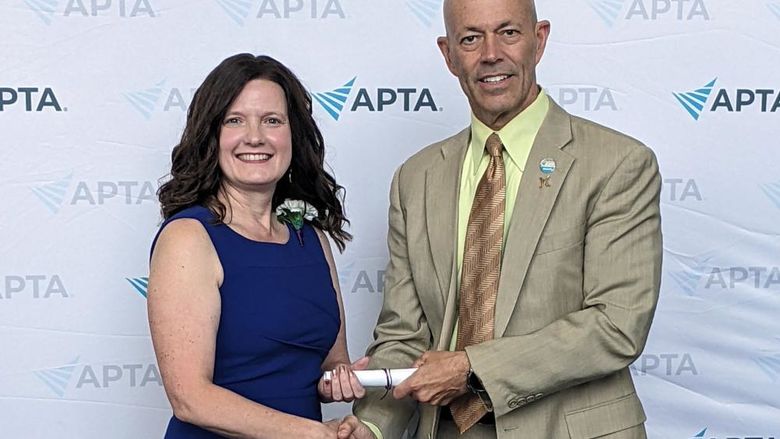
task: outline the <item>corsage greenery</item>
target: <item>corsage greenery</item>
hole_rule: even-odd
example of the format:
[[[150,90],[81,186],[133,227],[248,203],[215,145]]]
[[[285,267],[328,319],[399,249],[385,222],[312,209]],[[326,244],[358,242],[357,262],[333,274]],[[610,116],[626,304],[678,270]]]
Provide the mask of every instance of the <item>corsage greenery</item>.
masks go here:
[[[303,237],[302,228],[305,221],[311,221],[318,217],[318,212],[315,207],[301,200],[287,199],[277,207],[275,212],[278,219],[282,222],[289,223],[295,230],[300,245],[303,246]]]

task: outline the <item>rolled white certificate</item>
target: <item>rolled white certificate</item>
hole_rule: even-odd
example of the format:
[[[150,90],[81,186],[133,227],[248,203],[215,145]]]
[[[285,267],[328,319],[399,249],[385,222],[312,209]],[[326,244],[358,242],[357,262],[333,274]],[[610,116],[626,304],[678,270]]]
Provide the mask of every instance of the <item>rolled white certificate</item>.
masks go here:
[[[393,387],[399,384],[415,372],[417,368],[407,368],[403,369],[387,369],[365,370],[358,370],[354,371],[355,375],[362,386],[367,387],[380,387],[384,388]],[[332,371],[326,371],[323,375],[323,380],[328,381],[332,379]]]

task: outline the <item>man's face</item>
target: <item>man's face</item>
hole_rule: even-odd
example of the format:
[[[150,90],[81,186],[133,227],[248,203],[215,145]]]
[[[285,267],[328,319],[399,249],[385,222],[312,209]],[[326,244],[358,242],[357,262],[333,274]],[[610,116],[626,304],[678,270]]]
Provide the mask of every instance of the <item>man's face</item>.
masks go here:
[[[450,71],[457,77],[476,117],[494,130],[498,130],[533,102],[538,94],[535,69],[543,54],[550,28],[549,21],[535,22],[531,0],[446,0],[444,11],[447,37],[440,37],[437,41]]]

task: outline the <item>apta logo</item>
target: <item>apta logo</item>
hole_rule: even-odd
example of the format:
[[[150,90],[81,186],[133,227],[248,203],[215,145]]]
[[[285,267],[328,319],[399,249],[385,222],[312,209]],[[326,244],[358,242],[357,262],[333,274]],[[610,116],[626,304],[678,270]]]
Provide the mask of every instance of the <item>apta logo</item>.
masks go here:
[[[180,87],[164,88],[167,80],[162,80],[151,87],[137,91],[125,93],[123,95],[129,104],[145,118],[149,121],[156,111],[160,110],[164,112],[177,111],[185,114],[197,88],[184,88]]]
[[[712,266],[710,262],[715,256],[713,252],[693,257],[671,254],[672,258],[677,260],[682,269],[670,272],[669,275],[676,283],[679,291],[689,296],[693,296],[698,289],[698,285],[705,274],[712,270]]]
[[[257,19],[316,19],[320,20],[334,18],[344,19],[346,16],[339,0],[261,0],[257,9],[258,0],[215,0],[219,5],[236,24],[243,26],[251,14]]]
[[[406,5],[410,12],[426,27],[430,27],[436,18],[440,16],[442,8],[442,0],[406,0]]]
[[[77,391],[83,389],[114,389],[122,387],[132,389],[149,387],[158,388],[162,386],[162,382],[158,368],[155,363],[138,363],[79,365],[78,357],[69,364],[49,369],[39,370],[33,372],[52,392],[60,398],[64,397],[68,391]],[[73,385],[74,377],[77,377]]]
[[[66,365],[48,369],[34,371],[34,374],[56,395],[61,398],[64,397],[65,392],[76,368],[79,358],[77,357]]]
[[[777,182],[763,185],[762,184],[761,188],[765,195],[774,203],[776,207],[780,208],[780,181]]]
[[[662,196],[662,200],[669,202],[704,201],[698,185],[695,179],[671,178],[663,178]]]
[[[64,2],[60,0],[24,0],[27,5],[46,25],[50,25],[53,19],[58,16],[67,17],[89,17],[108,16],[124,18],[145,17],[155,18],[157,14],[152,6],[152,0],[68,0]],[[64,10],[60,5],[65,2]]]
[[[709,289],[733,290],[738,286],[745,286],[749,288],[770,290],[780,286],[780,267],[776,266],[734,266],[732,267],[714,267],[710,273],[704,288]]]
[[[709,21],[710,15],[704,0],[588,0],[589,5],[608,27],[613,27],[620,20],[631,20],[654,21],[665,19],[669,20],[684,21],[702,20]]]
[[[767,6],[772,13],[780,20],[780,2],[778,1],[771,1],[767,3]]]
[[[59,112],[68,111],[67,107],[62,106],[56,96],[52,88],[48,87],[0,87],[0,112],[7,111],[11,107],[17,108],[21,111],[30,112],[35,112],[52,111]]]
[[[671,271],[669,275],[676,283],[679,291],[690,296],[694,295],[700,290],[700,286],[703,282],[703,290],[712,291],[728,291],[740,288],[750,288],[758,290],[775,290],[780,284],[780,266],[736,266],[726,267],[716,266],[710,262],[715,256],[714,251],[695,257],[682,256],[667,252],[667,254],[678,261],[683,269],[676,271]]]
[[[56,299],[71,298],[60,276],[56,274],[50,275],[44,274],[26,275],[8,275],[3,277],[2,289],[0,291],[0,300],[10,300],[23,298],[42,299]]]
[[[38,198],[51,212],[56,214],[62,205],[72,178],[72,174],[59,180],[47,183],[31,188],[32,191]]]
[[[339,283],[343,293],[347,292],[352,294],[359,293],[383,293],[384,285],[384,280],[387,262],[387,258],[383,257],[373,257],[371,258],[364,258],[350,261],[339,268]]]
[[[149,277],[137,277],[135,278],[125,278],[135,290],[145,298],[147,298],[148,287]]]
[[[124,94],[124,96],[129,103],[148,120],[155,109],[163,93],[163,87],[166,81],[162,80],[153,87],[143,90]]]
[[[701,114],[717,80],[716,78],[704,86],[696,90],[685,93],[672,93],[675,97],[694,120],[698,120]]]
[[[61,179],[41,184],[31,187],[31,191],[52,214],[57,214],[65,204],[74,205],[103,205],[115,199],[123,204],[130,205],[139,205],[143,203],[156,201],[156,185],[150,181],[98,181],[94,182],[80,181],[76,182],[75,188],[71,194],[70,190],[72,179],[72,174]]]
[[[342,86],[329,92],[314,93],[313,96],[317,101],[328,113],[334,120],[338,121],[341,113],[352,90],[356,78],[356,76]]]
[[[344,109],[349,108],[350,112],[362,111],[377,112],[382,112],[390,109],[394,109],[405,112],[419,112],[425,110],[434,112],[443,111],[443,108],[437,106],[429,88],[379,88],[373,89],[359,88],[350,107],[347,102],[351,96],[357,76],[353,78],[340,87],[328,92],[314,93],[313,97],[334,120],[338,121]]]
[[[774,436],[732,436],[718,437],[710,435],[706,435],[707,428],[705,428],[698,433],[689,439],[774,439]]]
[[[700,375],[690,353],[662,353],[660,354],[642,354],[630,367],[632,374],[636,376],[644,376],[649,374],[655,376],[661,376]]]
[[[617,111],[618,107],[616,101],[614,91],[606,87],[590,86],[550,86],[548,89],[549,94],[555,97],[556,102],[569,111],[597,112],[600,111]]]
[[[731,113],[742,112],[750,108],[763,113],[774,113],[780,110],[780,90],[764,88],[756,89],[739,88],[735,90],[719,89],[716,93],[712,103],[709,107],[709,112],[724,111]],[[707,107],[707,103],[716,83],[717,77],[703,87],[693,91],[684,93],[672,93],[677,100],[694,120],[698,120]]]

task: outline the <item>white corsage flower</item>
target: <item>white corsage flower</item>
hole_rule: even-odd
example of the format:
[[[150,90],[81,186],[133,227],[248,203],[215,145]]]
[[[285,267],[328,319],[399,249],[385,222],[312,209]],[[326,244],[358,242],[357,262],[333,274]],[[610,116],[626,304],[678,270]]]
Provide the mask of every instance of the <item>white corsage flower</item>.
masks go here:
[[[275,212],[279,220],[291,224],[295,230],[300,244],[303,247],[303,241],[302,228],[305,221],[311,221],[318,217],[318,211],[314,206],[301,200],[287,199],[277,207]]]

